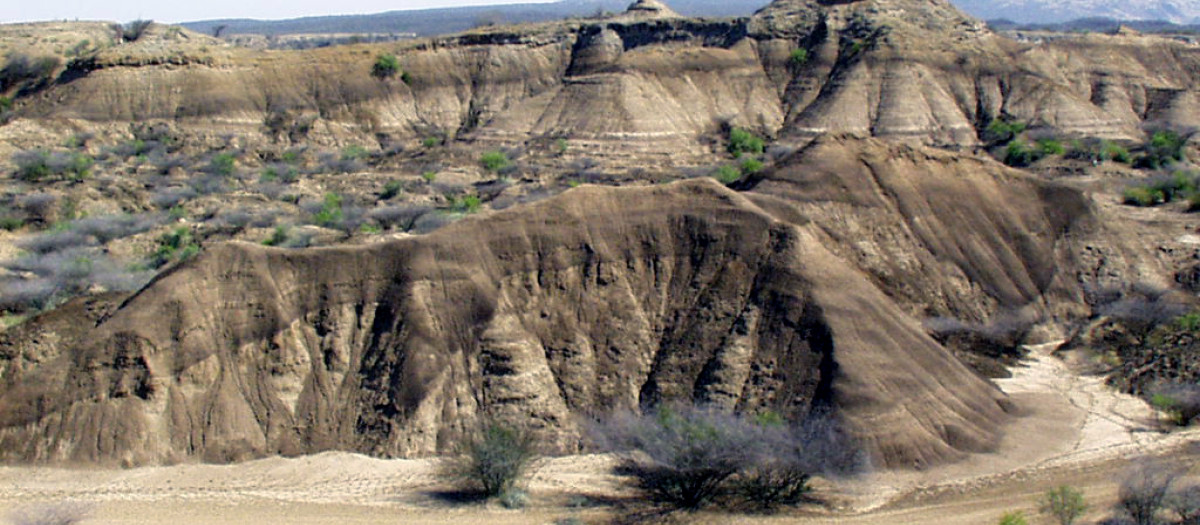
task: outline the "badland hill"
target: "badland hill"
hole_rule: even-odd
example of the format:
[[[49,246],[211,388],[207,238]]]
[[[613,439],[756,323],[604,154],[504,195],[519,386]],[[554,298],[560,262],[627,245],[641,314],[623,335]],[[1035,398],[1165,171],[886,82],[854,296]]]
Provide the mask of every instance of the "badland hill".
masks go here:
[[[98,281],[75,290],[85,298],[41,297],[54,307],[0,334],[0,454],[8,460],[161,463],[198,458],[214,462],[341,449],[391,457],[453,451],[460,436],[488,418],[530,426],[558,451],[578,451],[581,419],[612,409],[687,400],[798,419],[831,408],[882,467],[920,467],[991,449],[1021,410],[979,373],[1012,356],[979,354],[973,341],[932,328],[951,319],[961,327],[991,327],[1020,319],[1019,341],[1053,338],[1095,313],[1094,290],[1148,283],[1168,288],[1197,251],[1186,216],[1174,210],[1125,208],[1114,203],[1115,180],[1145,176],[1115,161],[1112,147],[1140,145],[1149,129],[1191,130],[1196,124],[1200,50],[1184,43],[1133,34],[1080,36],[1038,44],[1009,41],[941,0],[777,1],[748,19],[685,19],[657,1],[643,0],[613,18],[480,30],[436,39],[291,52],[247,50],[181,29],[151,26],[143,36],[102,44],[104,25],[0,27],[13,49],[38,57],[56,53],[48,35],[96,34],[77,56],[3,85],[15,102],[0,129],[0,153],[14,158],[7,199],[19,222],[1,240],[17,260],[4,278],[10,295],[99,272],[95,261],[152,250],[162,271],[132,294]],[[1093,156],[1052,156],[1020,171],[992,159],[999,123],[1019,140],[1070,137]],[[329,246],[299,250],[280,247],[300,220]],[[137,219],[102,231],[95,217],[117,211]],[[727,185],[699,176],[715,169]],[[45,173],[24,169],[45,157]]]

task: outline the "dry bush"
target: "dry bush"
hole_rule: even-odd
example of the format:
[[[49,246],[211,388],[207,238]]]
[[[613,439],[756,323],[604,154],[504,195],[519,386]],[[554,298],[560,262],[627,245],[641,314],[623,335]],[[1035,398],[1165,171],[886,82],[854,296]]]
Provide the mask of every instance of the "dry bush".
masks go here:
[[[1184,472],[1176,466],[1163,463],[1143,460],[1126,472],[1120,482],[1118,493],[1118,509],[1131,518],[1136,525],[1156,525],[1157,516],[1164,507],[1168,493],[1172,485]]]
[[[803,424],[789,425],[777,417],[752,419],[708,408],[689,406],[662,407],[639,414],[617,413],[592,426],[589,432],[598,448],[625,454],[621,470],[634,478],[635,485],[654,501],[683,509],[701,508],[722,499],[736,504],[745,503],[762,510],[798,503],[806,496],[811,476],[853,473],[866,465],[850,437],[842,434],[831,418],[815,416]]]
[[[464,445],[460,454],[447,464],[445,473],[448,478],[462,484],[464,489],[476,492],[487,497],[497,497],[513,492],[516,484],[537,454],[534,440],[526,431],[499,423],[488,423],[475,435],[470,437]]]
[[[1172,488],[1165,501],[1165,506],[1177,516],[1181,525],[1200,525],[1200,484],[1189,484],[1184,486]]]
[[[72,525],[81,523],[90,516],[92,509],[91,505],[83,503],[62,502],[50,504],[30,506],[13,512],[8,518],[12,525]]]

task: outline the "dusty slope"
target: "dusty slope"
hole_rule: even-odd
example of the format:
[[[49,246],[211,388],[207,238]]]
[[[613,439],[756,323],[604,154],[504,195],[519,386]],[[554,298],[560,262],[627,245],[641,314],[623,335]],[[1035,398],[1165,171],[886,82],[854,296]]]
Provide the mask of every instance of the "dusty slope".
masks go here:
[[[609,20],[489,29],[430,41],[295,52],[257,52],[227,47],[198,35],[156,29],[147,42],[117,45],[75,62],[49,89],[21,104],[23,115],[102,121],[165,119],[195,124],[222,123],[257,129],[269,112],[283,110],[318,115],[327,126],[363,134],[386,132],[415,141],[434,132],[514,143],[545,137],[571,136],[585,151],[667,155],[683,158],[711,152],[712,137],[727,123],[798,140],[826,132],[849,132],[959,146],[977,143],[977,130],[1003,114],[1060,132],[1119,138],[1138,136],[1141,124],[1185,126],[1197,125],[1195,82],[1200,66],[1196,47],[1159,38],[1134,36],[1090,36],[1037,45],[1009,42],[940,0],[867,0],[829,3],[804,0],[778,0],[748,20],[703,20],[623,14]],[[378,53],[396,52],[409,81],[373,79],[369,70]],[[803,48],[808,58],[797,62],[791,52]],[[154,38],[172,40],[166,48]]]
[[[934,314],[981,321],[1002,308],[1029,308],[1054,314],[1079,304],[1071,285],[1059,281],[1076,271],[1063,240],[1091,215],[1078,193],[1029,178],[990,161],[848,137],[818,141],[741,195],[705,179],[662,187],[611,189],[584,187],[545,202],[459,223],[429,236],[370,246],[293,252],[240,244],[217,246],[199,260],[168,272],[91,329],[63,330],[80,314],[60,311],[4,335],[1,369],[4,451],[12,459],[155,462],[192,456],[216,460],[339,449],[382,455],[422,455],[444,450],[484,414],[533,424],[563,451],[576,447],[575,415],[672,399],[697,399],[748,411],[770,408],[800,417],[816,403],[834,404],[885,465],[933,463],[994,445],[1004,419],[1000,395],[921,333],[916,319]],[[848,159],[860,159],[868,169],[841,169]],[[1031,204],[1016,211],[1003,205],[1011,199]]]
[[[35,323],[6,347],[24,359],[45,364],[11,367],[5,376],[3,450],[12,459],[161,461],[195,455],[213,460],[341,448],[389,456],[430,454],[452,446],[458,433],[486,414],[541,427],[552,442],[569,451],[574,445],[574,414],[670,399],[701,399],[749,410],[771,408],[799,417],[817,403],[834,403],[885,465],[935,462],[991,446],[1004,419],[1000,394],[953,359],[867,280],[824,249],[820,232],[775,220],[738,195],[708,181],[648,189],[579,189],[544,203],[452,226],[430,236],[368,247],[294,252],[230,244],[162,276],[78,341],[61,340],[57,359],[40,345]]]
[[[449,505],[436,494],[447,486],[438,477],[436,460],[380,460],[341,452],[294,459],[273,458],[236,465],[184,465],[116,470],[33,467],[0,467],[0,513],[45,503],[84,502],[93,505],[92,524],[161,523],[347,523],[548,523],[564,517],[577,517],[589,523],[607,523],[618,510],[605,506],[580,508],[570,504],[582,495],[616,499],[629,494],[611,472],[612,459],[601,456],[577,456],[538,461],[526,485],[533,497],[532,507],[517,512],[494,505]],[[1033,410],[1019,420],[995,454],[974,455],[964,464],[918,472],[882,472],[836,487],[822,483],[819,495],[832,503],[832,509],[810,507],[771,517],[703,513],[680,516],[681,523],[809,523],[900,524],[943,523],[969,525],[994,522],[1002,513],[1018,509],[1036,515],[1035,500],[1052,487],[1067,483],[1084,491],[1091,509],[1085,519],[1090,523],[1105,519],[1115,498],[1115,479],[1138,454],[1170,455],[1174,461],[1195,464],[1196,452],[1185,445],[1196,438],[1195,431],[1166,434],[1144,431],[1151,414],[1144,403],[1106,388],[1100,378],[1077,376],[1049,353],[1052,344],[1035,350],[1032,359],[1017,369],[1015,378],[1000,382],[1006,393]]]

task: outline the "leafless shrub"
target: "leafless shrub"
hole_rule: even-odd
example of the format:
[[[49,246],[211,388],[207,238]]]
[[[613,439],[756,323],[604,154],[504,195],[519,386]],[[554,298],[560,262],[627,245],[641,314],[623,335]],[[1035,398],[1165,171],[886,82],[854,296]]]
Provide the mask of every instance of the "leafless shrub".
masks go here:
[[[13,512],[9,518],[13,525],[74,525],[82,522],[89,517],[92,512],[92,506],[84,503],[62,502],[50,504],[30,506]]]
[[[220,214],[212,221],[214,225],[223,230],[227,230],[235,232],[243,230],[246,227],[253,221],[254,217],[250,211],[244,208],[233,209]]]
[[[151,197],[151,202],[156,206],[162,209],[168,209],[199,196],[195,189],[186,187],[174,187],[164,189],[157,192]]]
[[[130,291],[144,285],[152,275],[151,272],[134,270],[96,250],[81,248],[74,248],[51,253],[33,254],[0,263],[3,267],[14,271],[30,273],[36,277],[25,279],[13,279],[0,283],[0,308],[12,310],[40,310],[49,308],[68,298],[82,294],[95,286],[108,290]]]
[[[640,413],[617,413],[592,426],[589,433],[599,449],[626,454],[621,469],[633,477],[636,486],[655,501],[679,508],[694,509],[708,505],[733,488],[754,505],[763,508],[796,503],[805,495],[810,476],[827,471],[852,472],[859,464],[858,455],[851,451],[851,442],[838,432],[829,418],[814,418],[810,425],[790,426],[777,417],[766,417],[756,421],[704,407],[674,405]]]
[[[1144,329],[1172,320],[1187,312],[1187,306],[1170,300],[1168,290],[1154,286],[1136,284],[1127,288],[1096,288],[1087,290],[1089,302],[1093,304],[1093,308],[1098,314],[1110,317],[1136,329]]]
[[[1166,497],[1165,506],[1177,516],[1181,525],[1200,525],[1200,484],[1191,483],[1183,486],[1173,488]]]
[[[419,218],[426,214],[433,212],[433,208],[429,206],[406,204],[376,208],[367,213],[367,218],[374,221],[383,228],[395,228],[407,231],[412,229]]]
[[[91,217],[74,221],[68,226],[72,231],[95,238],[98,243],[105,244],[113,240],[127,237],[150,230],[164,223],[166,218],[160,213],[154,214],[135,214]]]
[[[1131,518],[1136,525],[1156,525],[1159,513],[1164,507],[1169,490],[1174,482],[1182,475],[1181,469],[1176,466],[1165,463],[1142,460],[1124,474],[1119,485],[1118,496],[1118,508]]]
[[[456,221],[457,217],[455,215],[441,212],[434,212],[421,215],[415,222],[410,231],[420,234],[426,234],[437,230]]]
[[[17,245],[23,249],[36,254],[43,254],[62,251],[70,249],[92,246],[96,243],[89,236],[79,232],[70,230],[64,230],[39,234],[18,241]]]

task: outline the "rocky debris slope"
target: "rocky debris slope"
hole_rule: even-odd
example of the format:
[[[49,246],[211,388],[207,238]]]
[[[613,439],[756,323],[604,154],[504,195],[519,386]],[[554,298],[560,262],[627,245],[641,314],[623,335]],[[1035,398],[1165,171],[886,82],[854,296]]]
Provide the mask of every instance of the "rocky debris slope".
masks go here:
[[[547,201],[462,221],[432,234],[368,246],[289,251],[236,243],[214,246],[197,260],[177,266],[99,320],[66,330],[79,305],[31,321],[4,334],[0,364],[0,448],[8,459],[160,462],[195,457],[223,461],[276,453],[292,454],[338,449],[388,456],[416,456],[451,450],[458,436],[487,416],[530,424],[562,451],[578,446],[577,418],[605,410],[673,400],[697,400],[748,412],[770,409],[794,418],[830,404],[883,465],[908,467],[948,460],[993,446],[1007,416],[1004,397],[924,333],[918,319],[928,315],[984,316],[991,308],[1070,305],[1072,288],[1058,281],[1076,268],[1055,269],[1065,238],[1092,213],[1071,190],[1034,180],[993,162],[847,136],[817,142],[740,194],[705,179],[644,188],[579,188]],[[861,156],[867,168],[843,169],[840,163]],[[1016,212],[1000,197],[1028,202]],[[843,236],[867,231],[856,244]],[[975,206],[949,206],[966,198]]]

